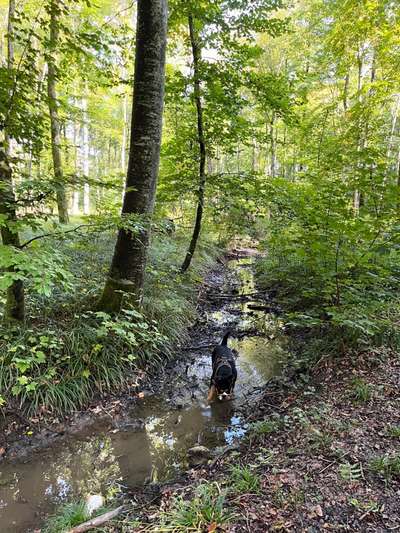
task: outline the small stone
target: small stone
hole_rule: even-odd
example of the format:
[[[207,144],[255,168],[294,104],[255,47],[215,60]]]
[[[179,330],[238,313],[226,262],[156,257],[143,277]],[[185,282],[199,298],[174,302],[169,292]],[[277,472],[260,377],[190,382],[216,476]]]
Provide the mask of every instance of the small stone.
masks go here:
[[[198,445],[188,449],[187,453],[189,462],[192,466],[198,466],[202,465],[207,464],[208,460],[212,457],[212,453],[208,448],[204,446]]]

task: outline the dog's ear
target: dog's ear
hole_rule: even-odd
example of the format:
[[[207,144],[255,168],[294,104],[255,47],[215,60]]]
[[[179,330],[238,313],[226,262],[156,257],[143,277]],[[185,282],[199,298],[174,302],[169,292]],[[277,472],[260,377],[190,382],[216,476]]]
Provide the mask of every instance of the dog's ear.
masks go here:
[[[216,389],[214,385],[212,385],[209,390],[208,394],[208,398],[207,398],[210,403],[216,399]]]

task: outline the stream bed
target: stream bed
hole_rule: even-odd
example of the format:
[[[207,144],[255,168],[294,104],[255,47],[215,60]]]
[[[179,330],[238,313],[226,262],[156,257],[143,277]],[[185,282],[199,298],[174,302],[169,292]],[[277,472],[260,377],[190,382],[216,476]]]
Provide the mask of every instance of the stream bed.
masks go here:
[[[122,423],[100,423],[22,461],[0,463],[0,533],[20,533],[30,531],[41,524],[44,516],[61,503],[100,493],[107,497],[118,491],[140,486],[147,482],[171,479],[187,466],[186,451],[199,443],[213,450],[231,443],[245,434],[246,426],[241,407],[254,393],[279,372],[285,359],[285,340],[276,317],[265,310],[252,310],[253,306],[261,303],[253,297],[256,292],[253,270],[254,257],[246,253],[239,253],[237,259],[230,259],[224,268],[212,274],[208,291],[202,305],[193,345],[189,345],[165,371],[162,393],[148,393],[140,403],[130,407]],[[233,332],[228,345],[237,352],[238,378],[233,401],[210,405],[206,402],[211,370],[211,349],[202,347],[218,343],[228,328]]]

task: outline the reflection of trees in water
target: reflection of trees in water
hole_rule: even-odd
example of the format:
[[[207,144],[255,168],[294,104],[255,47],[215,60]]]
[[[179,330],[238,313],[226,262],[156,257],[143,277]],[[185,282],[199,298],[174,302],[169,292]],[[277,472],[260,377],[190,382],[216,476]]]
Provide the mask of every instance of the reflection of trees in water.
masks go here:
[[[277,341],[271,341],[258,337],[246,337],[239,341],[234,341],[233,347],[239,352],[240,356],[238,360],[238,364],[240,368],[247,376],[247,380],[251,377],[257,378],[259,376],[264,380],[268,380],[278,372],[280,366],[280,362],[284,356],[285,351],[279,340]],[[239,384],[246,376],[241,376],[239,371]]]
[[[50,469],[44,474],[48,476],[48,485],[47,494],[61,497],[65,495],[85,496],[89,493],[96,493],[103,492],[110,481],[118,479],[120,475],[118,464],[115,460],[115,456],[110,437],[93,437],[88,441],[75,443],[57,456],[57,461],[52,464]]]
[[[7,486],[0,488],[0,500],[6,507],[0,510],[0,517],[1,527],[7,530],[15,519],[22,529],[25,520],[28,525],[33,521],[38,509],[48,510],[49,504],[84,496],[90,493],[103,492],[110,482],[120,477],[120,469],[109,437],[103,438],[95,437],[86,442],[75,442],[64,447],[55,449],[56,456],[47,454],[35,457],[33,462],[6,465],[2,468],[1,479],[13,481]]]
[[[226,403],[207,408],[199,406],[194,406],[189,409],[177,411],[149,420],[145,427],[150,441],[151,453],[154,458],[154,475],[159,478],[169,476],[186,457],[187,449],[197,444],[203,444],[209,446],[216,446],[224,443],[224,431],[230,423],[233,412],[232,404]]]

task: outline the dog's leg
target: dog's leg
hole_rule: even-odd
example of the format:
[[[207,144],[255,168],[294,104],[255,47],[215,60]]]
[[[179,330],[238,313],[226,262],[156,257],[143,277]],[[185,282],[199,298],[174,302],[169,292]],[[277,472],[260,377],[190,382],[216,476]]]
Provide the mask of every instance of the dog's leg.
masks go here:
[[[214,385],[211,385],[208,394],[208,398],[207,398],[209,402],[213,402],[216,398],[217,394],[216,393],[216,389]]]

